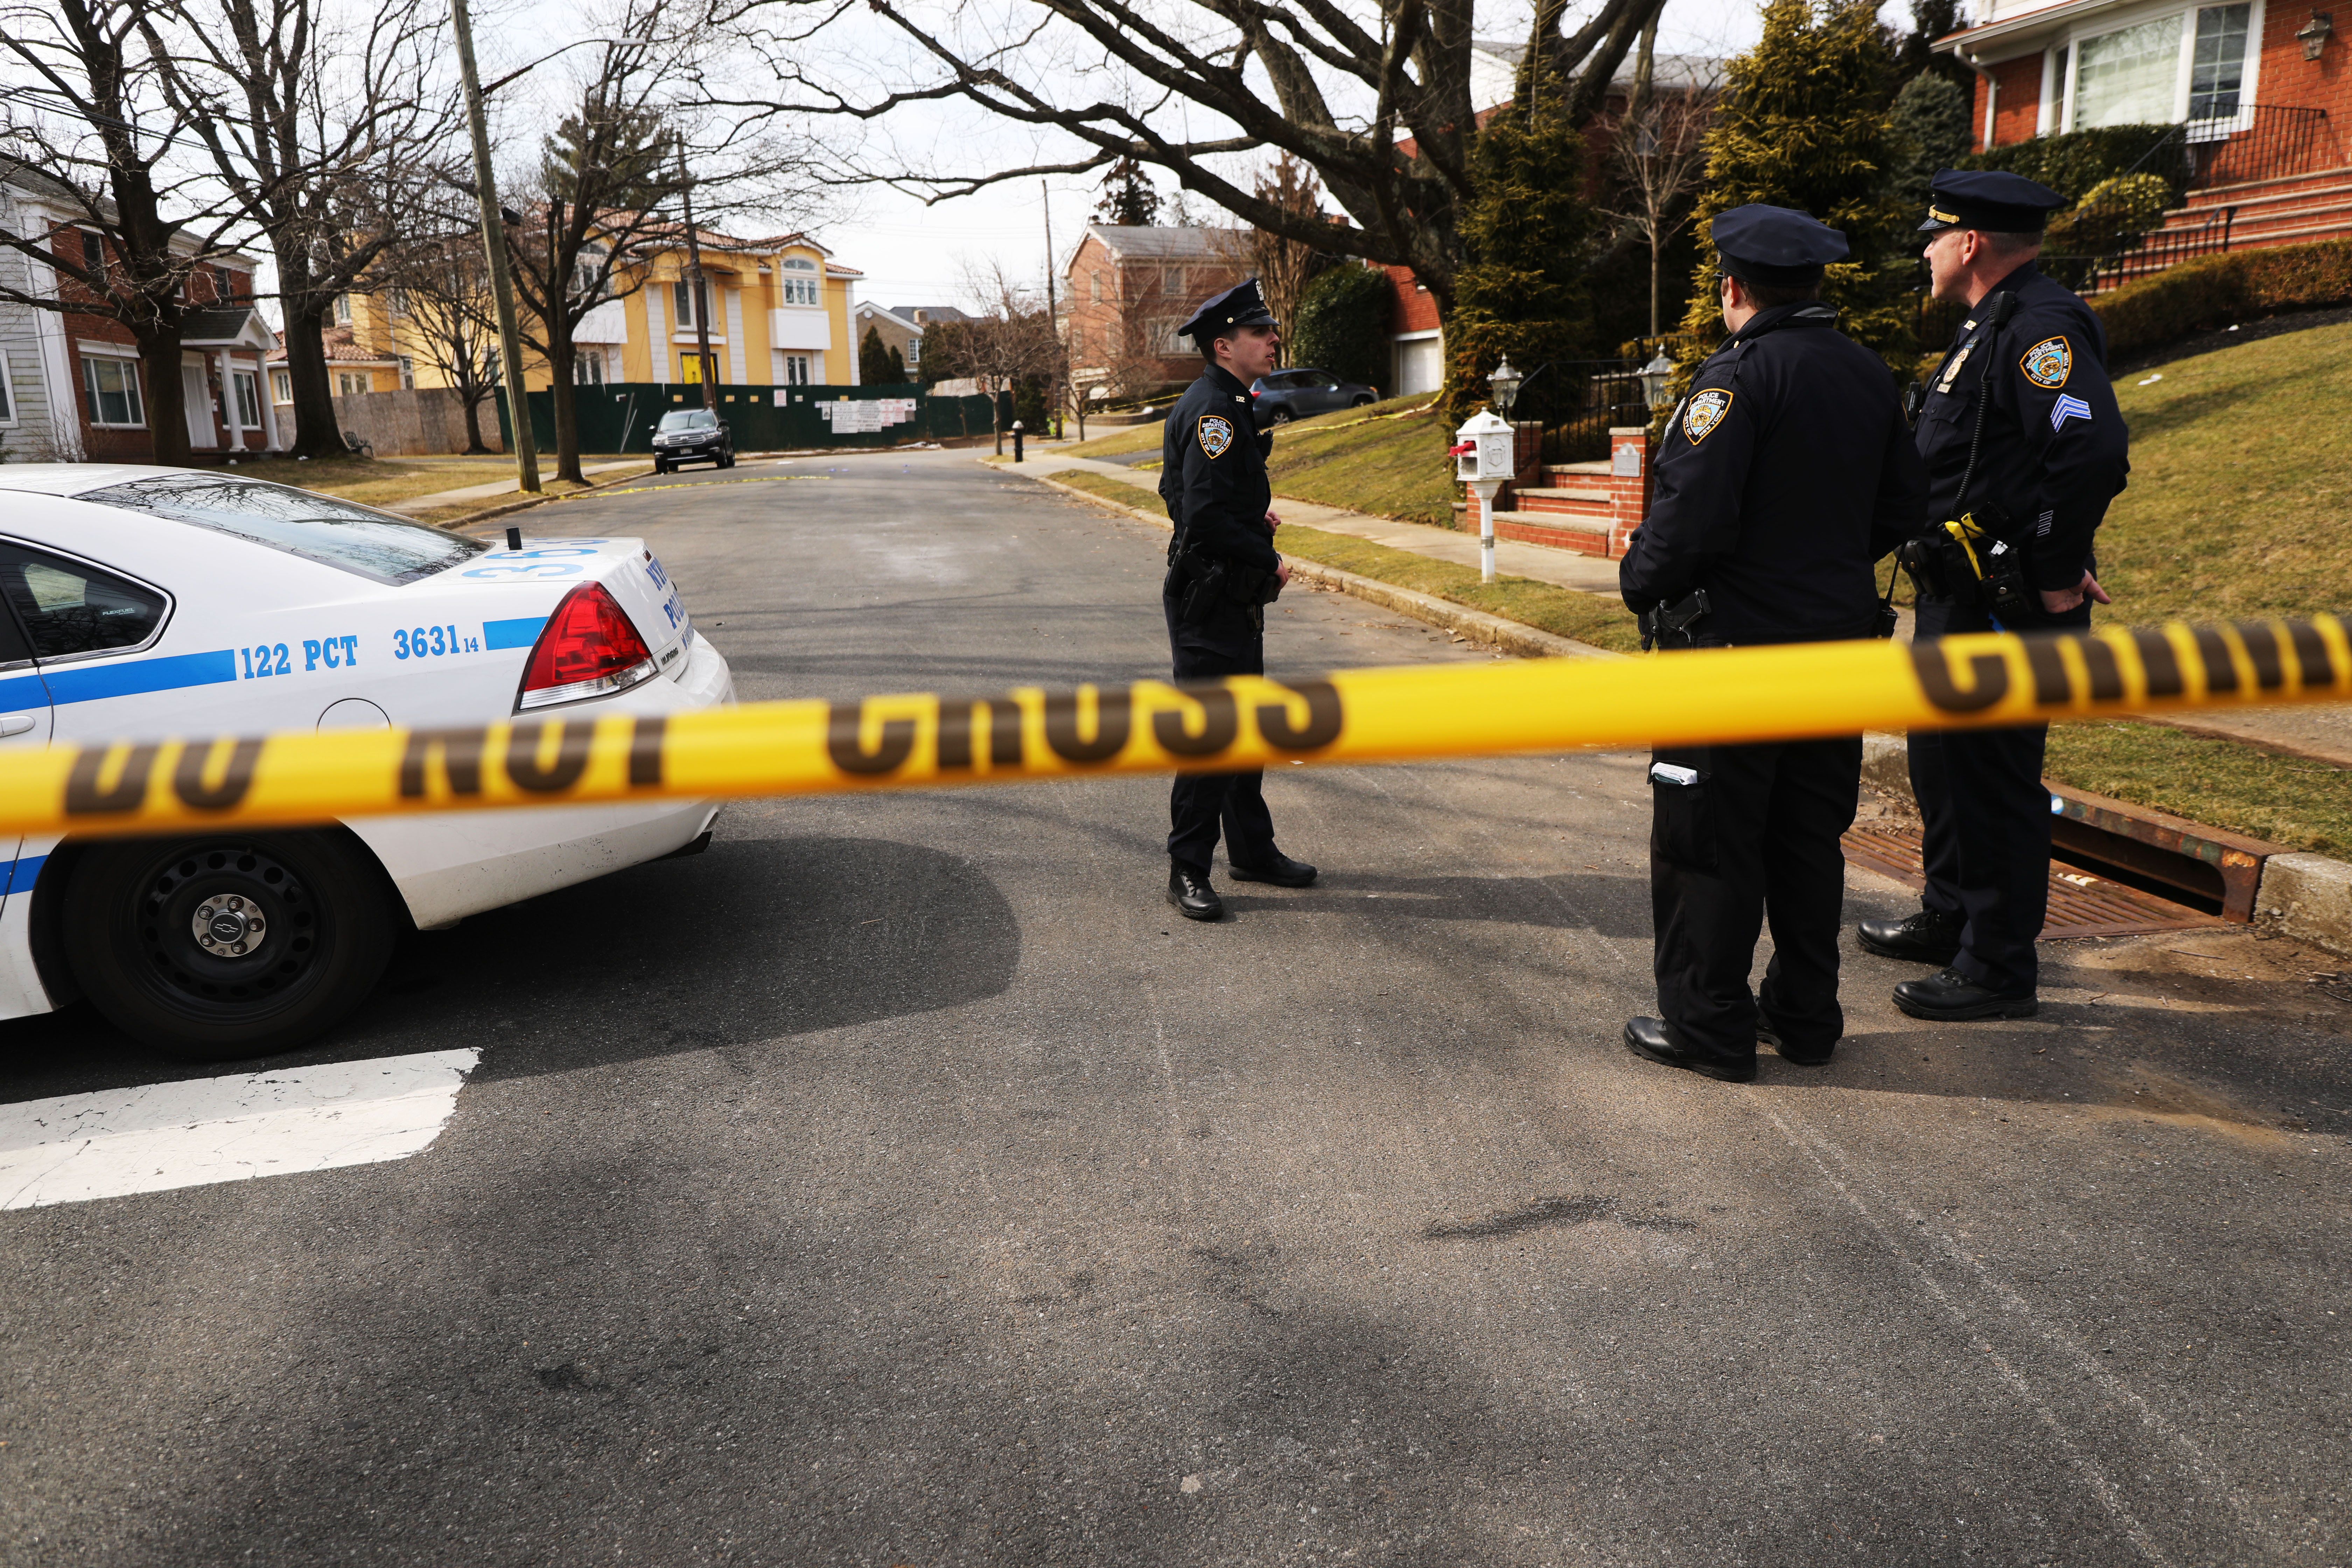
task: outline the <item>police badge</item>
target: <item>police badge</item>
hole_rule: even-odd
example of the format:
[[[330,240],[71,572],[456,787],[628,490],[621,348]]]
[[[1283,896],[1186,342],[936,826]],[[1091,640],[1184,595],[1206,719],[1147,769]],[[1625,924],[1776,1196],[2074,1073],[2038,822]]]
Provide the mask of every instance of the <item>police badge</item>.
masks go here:
[[[1196,427],[1196,435],[1202,450],[1213,460],[1221,457],[1231,446],[1234,437],[1234,426],[1227,418],[1213,415],[1201,416]]]
[[[1736,395],[1732,391],[1717,388],[1706,388],[1692,395],[1685,408],[1683,419],[1685,432],[1693,446],[1699,444],[1721,423]]]
[[[2032,346],[2021,359],[2020,365],[2027,378],[2039,387],[2047,390],[2055,390],[2065,385],[2071,373],[2072,363],[2071,347],[2063,335],[2046,339]]]

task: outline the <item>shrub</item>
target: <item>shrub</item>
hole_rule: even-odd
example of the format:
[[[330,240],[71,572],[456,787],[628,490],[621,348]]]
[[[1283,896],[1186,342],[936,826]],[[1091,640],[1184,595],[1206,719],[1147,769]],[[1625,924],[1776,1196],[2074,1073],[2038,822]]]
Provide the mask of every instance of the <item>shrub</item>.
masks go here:
[[[1326,370],[1344,380],[1379,386],[1387,380],[1387,337],[1393,289],[1388,273],[1377,268],[1344,264],[1320,272],[1302,289],[1295,322],[1290,323],[1286,358],[1292,363]]]
[[[2111,357],[2271,312],[2352,302],[2352,239],[2333,239],[2298,246],[2242,251],[2192,260],[2098,298],[2092,302],[2105,329]]]
[[[2174,195],[2170,184],[2161,176],[2144,173],[2108,178],[2091,187],[2073,209],[2056,215],[2047,226],[2044,251],[2055,256],[2093,257],[2107,255],[2159,226]]]
[[[1963,157],[1957,165],[1965,169],[1992,169],[2011,172],[2044,184],[2071,202],[2081,202],[2094,186],[2132,169],[2161,140],[2177,132],[2178,127],[2159,124],[2132,124],[2084,130],[2058,135],[2034,138]],[[2159,152],[2140,171],[2153,174],[2168,182],[2168,205],[2176,205],[2187,174],[2186,159]]]

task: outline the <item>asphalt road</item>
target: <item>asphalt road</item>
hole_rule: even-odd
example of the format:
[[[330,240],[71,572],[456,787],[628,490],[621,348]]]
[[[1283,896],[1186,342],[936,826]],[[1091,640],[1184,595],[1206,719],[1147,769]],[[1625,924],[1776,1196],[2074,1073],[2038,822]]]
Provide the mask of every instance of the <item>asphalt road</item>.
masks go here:
[[[1267,784],[1284,848],[1325,868],[1307,891],[1230,887],[1227,923],[1188,925],[1162,903],[1165,784],[1145,779],[730,806],[707,856],[651,865],[412,941],[362,1016],[286,1067],[481,1047],[483,1059],[431,1148],[395,1162],[0,1214],[0,1560],[11,1564],[410,1563],[2339,1563],[2347,1560],[2347,1004],[2305,982],[2344,961],[2209,931],[2051,948],[2039,1020],[1933,1029],[1886,1004],[1906,967],[1849,954],[1849,1040],[1825,1069],[1766,1061],[1752,1087],[1696,1080],[1629,1058],[1617,1029],[1651,1003],[1642,761],[1592,756],[1285,772]],[[646,535],[751,698],[1048,684],[1161,672],[1158,532],[944,452],[751,466],[562,507],[561,527]],[[1295,594],[1272,616],[1273,670],[1488,656],[1344,596]],[[75,1013],[0,1026],[0,1100],[184,1078]],[[1901,889],[1856,872],[1849,914],[1897,910]]]

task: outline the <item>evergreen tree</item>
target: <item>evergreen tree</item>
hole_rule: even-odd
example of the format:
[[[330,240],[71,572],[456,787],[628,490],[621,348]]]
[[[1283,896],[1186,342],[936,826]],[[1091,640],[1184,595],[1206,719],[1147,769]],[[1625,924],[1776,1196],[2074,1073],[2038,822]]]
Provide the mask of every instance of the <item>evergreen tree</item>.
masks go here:
[[[1924,71],[1908,80],[1895,98],[1891,118],[1895,147],[1893,190],[1896,198],[1915,210],[1925,209],[1934,175],[1940,170],[1953,167],[1969,152],[1971,105],[1968,93],[1946,77]]]
[[[859,343],[859,379],[864,384],[897,384],[906,383],[908,379],[902,352],[885,344],[876,326],[869,325]]]
[[[1445,323],[1447,374],[1444,405],[1448,419],[1464,418],[1487,400],[1487,376],[1507,357],[1524,376],[1546,363],[1585,356],[1591,320],[1585,263],[1595,216],[1582,195],[1589,180],[1584,145],[1548,74],[1540,71],[1530,91],[1489,121],[1472,149],[1472,199],[1462,230],[1470,261],[1459,271],[1455,304]],[[1520,416],[1536,417],[1538,405],[1515,411]]]
[[[1972,98],[1972,75],[1952,52],[1934,52],[1932,46],[1936,40],[1958,32],[1968,25],[1959,0],[1909,0],[1914,29],[1902,39],[1897,67],[1906,79],[1924,73],[1937,76],[1961,89],[1965,97]]]
[[[1919,217],[1892,189],[1895,148],[1889,105],[1893,55],[1870,0],[1832,0],[1817,18],[1809,0],[1769,0],[1763,13],[1763,37],[1755,47],[1731,63],[1723,110],[1708,138],[1708,174],[1696,215],[1704,237],[1683,331],[1711,342],[1722,335],[1717,257],[1708,226],[1716,214],[1757,202],[1801,210],[1845,233],[1853,259],[1828,268],[1822,297],[1841,310],[1841,328],[1897,366],[1906,368],[1916,354],[1916,254],[1910,233]]]
[[[582,114],[566,114],[552,134],[542,137],[541,176],[548,193],[567,202],[583,199],[580,168],[591,167],[585,198],[595,206],[653,207],[676,200],[680,180],[676,136],[656,111],[607,107],[592,88]]]
[[[1110,166],[1101,185],[1102,194],[1092,221],[1116,226],[1151,226],[1157,222],[1162,200],[1140,163],[1131,157],[1119,159]]]

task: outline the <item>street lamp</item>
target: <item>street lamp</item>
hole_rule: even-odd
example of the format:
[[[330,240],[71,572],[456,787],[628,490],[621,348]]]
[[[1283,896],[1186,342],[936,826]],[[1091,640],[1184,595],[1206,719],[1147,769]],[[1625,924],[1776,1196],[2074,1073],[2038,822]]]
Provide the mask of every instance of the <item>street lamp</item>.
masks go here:
[[[1510,365],[1507,355],[1488,378],[1494,405],[1506,419],[1509,416],[1524,377]]]
[[[1665,402],[1667,384],[1677,368],[1662,350],[1637,373],[1647,406],[1654,408]]]

